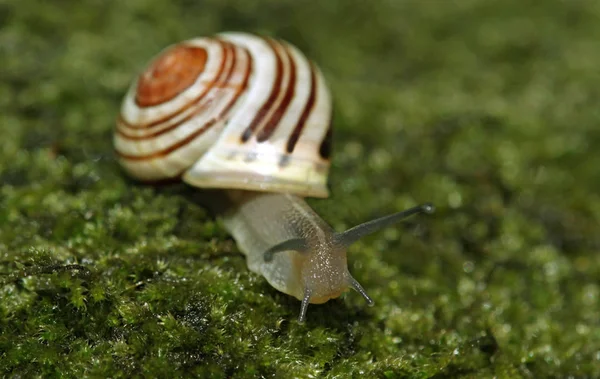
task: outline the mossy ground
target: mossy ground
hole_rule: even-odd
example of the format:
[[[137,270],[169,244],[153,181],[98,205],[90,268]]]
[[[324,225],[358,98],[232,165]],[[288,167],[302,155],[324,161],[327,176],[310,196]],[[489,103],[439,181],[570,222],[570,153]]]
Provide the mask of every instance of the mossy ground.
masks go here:
[[[132,376],[297,377],[600,377],[600,152],[600,2],[499,0],[329,1],[145,1],[3,0],[0,8],[0,373],[17,377],[128,377]],[[332,199],[311,202],[337,230],[427,200],[437,204],[436,215],[416,218],[358,243],[349,253],[350,269],[377,302],[369,309],[357,294],[309,308],[307,324],[297,325],[298,301],[271,288],[262,278],[250,272],[222,225],[191,200],[185,186],[146,187],[129,181],[115,162],[111,146],[111,130],[124,92],[135,74],[163,47],[178,40],[225,30],[245,30],[289,39],[320,64],[330,84],[336,101],[334,162],[331,177]]]

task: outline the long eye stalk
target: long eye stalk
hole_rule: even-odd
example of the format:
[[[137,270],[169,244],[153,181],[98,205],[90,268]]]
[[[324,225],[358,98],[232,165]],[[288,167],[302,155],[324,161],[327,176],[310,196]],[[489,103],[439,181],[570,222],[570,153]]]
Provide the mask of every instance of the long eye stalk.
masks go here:
[[[341,233],[337,233],[335,236],[336,243],[342,246],[347,247],[361,238],[367,235],[371,234],[396,223],[412,215],[423,213],[429,214],[434,212],[435,208],[431,203],[426,203],[403,211],[366,222]]]

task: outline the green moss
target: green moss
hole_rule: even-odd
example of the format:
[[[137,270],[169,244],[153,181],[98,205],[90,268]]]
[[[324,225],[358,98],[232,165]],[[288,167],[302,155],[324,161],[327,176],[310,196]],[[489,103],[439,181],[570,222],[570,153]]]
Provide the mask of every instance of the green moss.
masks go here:
[[[600,220],[598,132],[600,3],[589,1],[465,1],[461,2],[381,1],[86,1],[0,1],[0,267],[0,373],[22,377],[139,377],[143,376],[254,377],[500,377],[600,377],[600,260],[597,227]],[[126,87],[149,58],[171,42],[224,30],[243,30],[275,35],[295,43],[322,66],[335,98],[335,157],[331,178],[332,200],[310,202],[337,230],[430,199],[438,208],[436,215],[417,218],[355,244],[349,255],[350,269],[377,302],[371,309],[354,293],[322,305],[310,305],[307,324],[297,325],[298,301],[273,289],[260,277],[248,271],[244,259],[220,223],[192,200],[192,190],[182,185],[148,187],[130,182],[115,163],[111,143],[112,126]]]

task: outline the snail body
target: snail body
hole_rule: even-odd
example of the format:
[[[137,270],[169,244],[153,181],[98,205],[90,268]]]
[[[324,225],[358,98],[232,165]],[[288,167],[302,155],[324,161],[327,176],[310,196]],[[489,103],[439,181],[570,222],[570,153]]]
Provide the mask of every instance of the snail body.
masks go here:
[[[249,269],[262,275],[273,287],[302,301],[299,321],[304,321],[308,303],[323,303],[352,288],[356,290],[372,305],[372,300],[347,269],[346,249],[358,238],[392,224],[409,215],[433,210],[432,206],[427,204],[362,224],[342,233],[337,233],[309,207],[302,196],[328,197],[327,176],[330,164],[331,134],[331,98],[320,70],[296,48],[285,42],[243,33],[226,33],[211,37],[191,39],[169,47],[159,54],[131,86],[124,100],[114,133],[115,152],[126,173],[139,180],[149,182],[179,178],[195,188],[222,188],[228,201],[228,208],[222,215],[224,224],[246,256]]]

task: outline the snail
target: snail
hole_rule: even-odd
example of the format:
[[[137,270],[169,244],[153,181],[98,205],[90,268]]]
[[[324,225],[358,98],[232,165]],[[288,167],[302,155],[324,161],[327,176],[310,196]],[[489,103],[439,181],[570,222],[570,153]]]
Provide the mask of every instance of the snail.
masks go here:
[[[432,213],[433,205],[425,204],[362,224],[338,234],[311,209],[302,197],[328,197],[327,178],[330,162],[332,132],[331,123],[331,97],[320,70],[295,47],[283,41],[244,33],[223,33],[214,36],[190,39],[168,47],[157,56],[132,84],[123,101],[114,132],[114,145],[118,160],[126,172],[135,179],[145,182],[179,179],[195,188],[221,188],[230,205],[222,217],[225,226],[236,241],[239,249],[246,257],[249,269],[263,276],[277,290],[301,300],[299,322],[304,322],[309,303],[321,304],[351,289],[357,290],[371,306],[374,302],[348,271],[346,253],[348,247],[358,239],[417,213]]]

